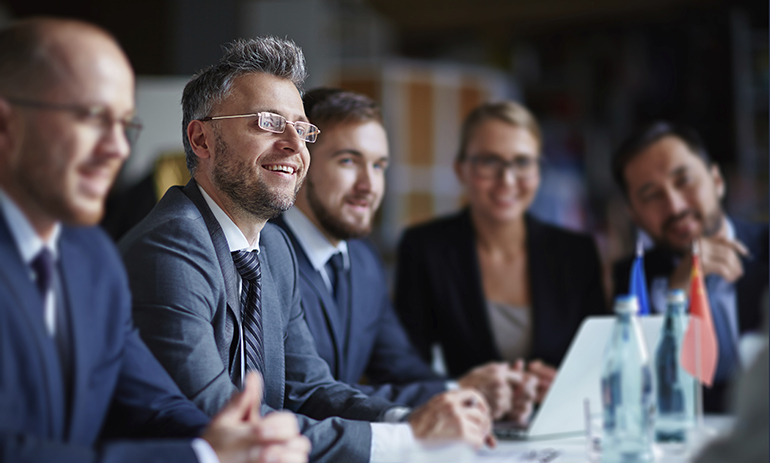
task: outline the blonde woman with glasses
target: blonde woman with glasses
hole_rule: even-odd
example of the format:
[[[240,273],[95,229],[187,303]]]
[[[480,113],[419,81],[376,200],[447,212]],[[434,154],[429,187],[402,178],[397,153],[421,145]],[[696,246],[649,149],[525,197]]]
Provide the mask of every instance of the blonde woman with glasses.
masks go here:
[[[454,165],[456,174],[465,191],[468,205],[458,213],[410,228],[405,233],[399,246],[396,291],[396,304],[399,315],[414,344],[427,361],[431,361],[435,345],[440,346],[449,376],[459,377],[478,366],[497,359],[510,362],[512,369],[525,370],[538,377],[537,402],[542,400],[570,343],[582,320],[588,315],[604,313],[606,306],[596,245],[590,236],[569,231],[540,221],[527,212],[540,186],[542,135],[536,119],[524,106],[506,101],[481,105],[469,115],[462,126],[460,149]]]

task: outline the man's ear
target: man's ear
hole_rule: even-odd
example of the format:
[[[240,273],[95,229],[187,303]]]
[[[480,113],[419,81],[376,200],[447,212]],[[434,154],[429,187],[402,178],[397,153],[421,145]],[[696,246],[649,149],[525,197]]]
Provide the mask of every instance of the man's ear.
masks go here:
[[[201,121],[197,120],[193,120],[188,124],[186,133],[192,149],[199,158],[206,159],[211,157],[214,151],[215,143],[213,137],[213,132]]]
[[[709,172],[712,178],[717,196],[721,201],[726,193],[726,183],[722,175],[719,167],[716,163],[712,163],[709,169]]]

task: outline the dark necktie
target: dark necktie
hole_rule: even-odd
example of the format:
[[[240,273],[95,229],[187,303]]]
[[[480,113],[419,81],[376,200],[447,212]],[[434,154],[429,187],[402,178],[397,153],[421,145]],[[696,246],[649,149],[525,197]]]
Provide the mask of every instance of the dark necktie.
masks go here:
[[[344,266],[344,257],[340,251],[330,257],[325,266],[332,285],[333,295],[335,299],[339,313],[340,320],[344,320],[348,308],[349,292],[349,287],[347,275]]]
[[[734,343],[731,327],[725,305],[722,301],[722,294],[726,289],[727,282],[718,275],[711,274],[705,277],[705,282],[710,304],[715,332],[718,340],[718,364],[714,379],[720,382],[729,380],[739,362]]]
[[[247,371],[257,371],[264,374],[264,358],[261,301],[261,271],[257,251],[234,251],[232,254],[235,265],[242,279],[241,306],[241,317],[244,330],[244,344],[246,357]]]
[[[47,248],[43,248],[37,255],[31,264],[32,268],[36,275],[36,284],[44,301],[48,293],[52,288],[54,264],[52,253]],[[45,301],[44,303],[44,311],[45,309]]]

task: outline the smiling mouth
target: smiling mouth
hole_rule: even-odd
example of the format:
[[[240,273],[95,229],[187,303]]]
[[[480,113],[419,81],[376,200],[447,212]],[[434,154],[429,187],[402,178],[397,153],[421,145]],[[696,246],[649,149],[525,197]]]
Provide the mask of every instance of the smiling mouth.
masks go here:
[[[280,172],[292,175],[296,173],[296,169],[290,166],[282,165],[269,165],[267,166],[262,166],[266,169],[270,171],[276,172]]]

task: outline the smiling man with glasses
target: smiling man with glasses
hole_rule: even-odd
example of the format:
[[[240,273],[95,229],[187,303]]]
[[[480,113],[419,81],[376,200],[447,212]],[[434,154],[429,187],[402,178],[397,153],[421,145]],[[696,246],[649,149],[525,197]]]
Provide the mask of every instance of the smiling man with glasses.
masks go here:
[[[404,410],[383,399],[369,396],[333,379],[325,362],[318,356],[301,307],[297,261],[287,237],[277,226],[265,222],[290,208],[309,168],[310,158],[306,144],[315,141],[319,131],[305,116],[299,89],[305,77],[304,56],[294,42],[270,37],[236,41],[229,45],[222,60],[193,77],[183,92],[183,142],[192,179],[185,187],[172,187],[148,216],[120,242],[134,296],[134,317],[145,341],[187,395],[208,414],[215,414],[242,384],[247,371],[262,371],[265,381],[263,413],[284,408],[296,412],[302,433],[312,441],[312,461],[392,461],[393,454],[405,450],[395,442],[434,437],[463,439],[480,447],[491,424],[481,404],[465,415],[441,404],[414,416],[445,414],[446,420],[428,419],[419,427],[390,423],[404,417]],[[473,401],[483,402],[481,395],[473,395]]]
[[[0,460],[10,462],[99,461],[232,462],[257,462],[279,457],[298,462],[306,461],[310,443],[299,434],[295,416],[283,412],[262,419],[255,413],[262,399],[258,377],[251,376],[244,391],[212,421],[187,399],[140,339],[131,319],[131,298],[125,273],[113,242],[95,225],[102,215],[105,196],[130,150],[130,142],[140,127],[134,116],[134,75],[127,57],[110,34],[94,25],[70,20],[37,18],[18,22],[0,32]]]

